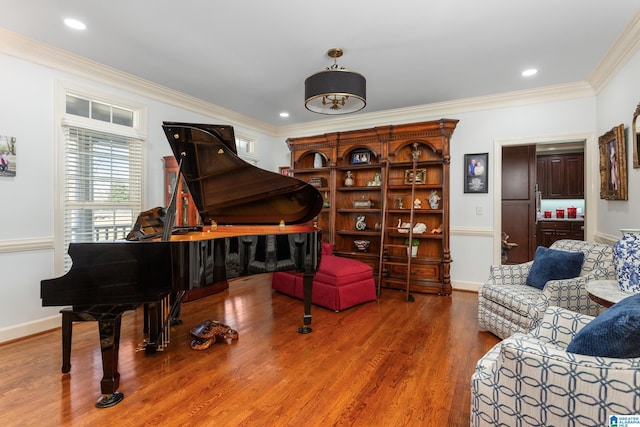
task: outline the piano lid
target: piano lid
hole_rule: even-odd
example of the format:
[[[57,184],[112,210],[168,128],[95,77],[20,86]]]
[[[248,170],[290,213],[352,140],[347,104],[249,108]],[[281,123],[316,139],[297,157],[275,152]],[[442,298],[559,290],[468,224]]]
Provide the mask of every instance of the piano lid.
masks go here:
[[[204,225],[214,220],[219,224],[278,224],[282,220],[287,224],[298,224],[311,221],[321,211],[323,202],[322,196],[316,188],[301,180],[261,169],[242,160],[237,154],[234,132],[232,126],[165,122],[163,128],[178,164],[182,160],[182,173]]]

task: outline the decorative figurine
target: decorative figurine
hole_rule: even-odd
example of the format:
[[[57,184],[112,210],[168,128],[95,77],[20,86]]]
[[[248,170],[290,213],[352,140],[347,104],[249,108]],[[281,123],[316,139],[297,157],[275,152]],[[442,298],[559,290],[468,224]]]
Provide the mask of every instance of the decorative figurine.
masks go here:
[[[366,228],[365,216],[358,216],[357,218],[355,228],[356,226],[356,230],[360,231],[364,231]]]
[[[347,171],[346,173],[346,177],[344,183],[345,186],[353,186],[354,182],[353,180],[353,176],[351,171]]]
[[[431,230],[431,234],[442,234],[442,230],[443,224],[440,224],[439,227]]]
[[[397,203],[397,209],[404,209],[403,205],[403,201],[402,197],[397,197],[396,201]]]
[[[192,340],[190,345],[193,350],[204,350],[210,347],[213,343],[222,341],[223,340],[238,340],[238,333],[229,326],[218,321],[214,320],[205,320],[205,321],[191,330],[191,334]]]
[[[421,200],[418,198],[416,198],[413,203],[414,209],[421,209]]]
[[[430,195],[429,197],[429,201],[431,209],[438,209],[439,205],[439,201],[441,198],[438,194],[436,190],[433,190]]]

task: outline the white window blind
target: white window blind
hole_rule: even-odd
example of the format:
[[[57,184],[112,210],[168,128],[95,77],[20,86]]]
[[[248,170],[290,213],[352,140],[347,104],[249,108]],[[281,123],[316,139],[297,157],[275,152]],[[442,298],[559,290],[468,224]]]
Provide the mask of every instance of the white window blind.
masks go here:
[[[123,239],[133,226],[142,206],[143,143],[141,139],[72,126],[65,126],[65,179],[64,183],[65,239],[65,254],[70,242],[96,242]],[[67,255],[65,262],[65,272],[70,268],[71,262]]]

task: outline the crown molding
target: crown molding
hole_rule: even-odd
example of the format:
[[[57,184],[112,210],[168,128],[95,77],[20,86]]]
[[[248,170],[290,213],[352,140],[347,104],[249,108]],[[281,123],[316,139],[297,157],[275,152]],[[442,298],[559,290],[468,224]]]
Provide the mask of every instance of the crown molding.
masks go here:
[[[0,29],[0,52],[50,68],[118,88],[124,90],[193,112],[209,116],[232,123],[239,123],[248,128],[271,135],[276,135],[276,127],[233,111],[174,90],[88,59],[25,37],[4,29]]]
[[[587,80],[594,89],[596,94],[599,93],[610,80],[629,60],[640,48],[640,10],[618,37],[596,67],[588,77]]]
[[[190,111],[233,123],[275,137],[290,137],[321,133],[329,129],[341,131],[392,123],[405,123],[491,109],[506,108],[594,96],[629,59],[640,47],[640,11],[621,34],[586,81],[456,100],[334,118],[281,126],[272,125],[138,77],[19,35],[4,29],[0,29],[0,52],[54,69],[108,85]]]
[[[515,107],[547,102],[553,102],[594,96],[595,92],[588,82],[584,81],[567,84],[550,86],[540,88],[502,93],[490,95],[415,106],[377,112],[359,114],[355,116],[344,116],[334,119],[310,122],[287,126],[278,127],[279,136],[293,137],[325,132],[329,128],[333,131],[342,131],[391,123],[399,124],[426,120],[433,118],[449,117],[459,114],[492,109]]]

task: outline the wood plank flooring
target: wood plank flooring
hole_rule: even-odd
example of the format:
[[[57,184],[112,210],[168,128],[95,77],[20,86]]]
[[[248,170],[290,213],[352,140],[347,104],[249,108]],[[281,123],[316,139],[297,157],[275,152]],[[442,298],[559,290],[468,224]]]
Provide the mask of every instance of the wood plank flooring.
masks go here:
[[[469,426],[470,378],[477,360],[499,340],[494,335],[476,329],[477,297],[475,293],[455,292],[449,297],[415,294],[415,303],[407,303],[403,292],[384,290],[380,300],[337,313],[316,306],[312,308],[314,332],[302,336],[295,331],[302,322],[302,302],[271,291],[270,274],[233,280],[228,291],[184,304],[182,314],[183,325],[172,328],[172,341],[165,351],[150,355],[136,350],[142,339],[142,311],[138,310],[123,316],[119,369],[124,400],[113,408],[97,409],[93,406],[100,395],[102,370],[96,322],[74,323],[70,374],[61,374],[61,330],[57,329],[0,346],[0,425],[7,426],[424,426]],[[240,340],[215,344],[206,351],[190,350],[189,330],[206,319],[220,320],[238,329]]]

